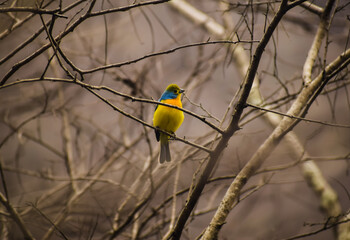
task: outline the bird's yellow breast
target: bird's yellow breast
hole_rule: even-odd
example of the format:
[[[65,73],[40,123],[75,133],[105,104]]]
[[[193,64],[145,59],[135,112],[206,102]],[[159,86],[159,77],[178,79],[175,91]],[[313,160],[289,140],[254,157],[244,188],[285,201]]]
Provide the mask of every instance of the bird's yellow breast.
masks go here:
[[[153,121],[153,126],[158,127],[163,130],[174,133],[180,126],[184,120],[184,116],[183,111],[182,111],[172,108],[160,105],[159,104],[154,114]],[[175,105],[174,106],[182,107],[182,103],[179,97],[175,99],[170,99],[160,101],[167,104]]]

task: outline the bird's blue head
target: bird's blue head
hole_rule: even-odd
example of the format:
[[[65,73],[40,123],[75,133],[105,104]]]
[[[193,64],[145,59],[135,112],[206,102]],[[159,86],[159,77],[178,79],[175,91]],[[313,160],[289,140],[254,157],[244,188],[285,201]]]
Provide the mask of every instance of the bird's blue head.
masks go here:
[[[176,98],[184,92],[184,90],[179,88],[176,84],[170,84],[166,89],[159,100],[159,101],[169,99],[174,99]]]

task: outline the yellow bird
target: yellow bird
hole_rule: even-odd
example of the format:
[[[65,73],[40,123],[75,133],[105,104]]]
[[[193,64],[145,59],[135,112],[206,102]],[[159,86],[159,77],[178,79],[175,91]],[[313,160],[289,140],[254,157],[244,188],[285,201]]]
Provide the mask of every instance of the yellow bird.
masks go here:
[[[153,120],[153,124],[155,127],[170,133],[174,134],[176,130],[180,127],[184,119],[183,111],[173,108],[161,105],[157,105],[154,113]],[[182,108],[181,95],[185,90],[179,88],[176,84],[170,84],[166,89],[158,101],[164,103],[176,106]],[[171,161],[171,158],[169,146],[169,136],[157,130],[155,130],[156,137],[157,141],[160,141],[160,151],[159,162],[162,163],[166,161],[169,162]]]

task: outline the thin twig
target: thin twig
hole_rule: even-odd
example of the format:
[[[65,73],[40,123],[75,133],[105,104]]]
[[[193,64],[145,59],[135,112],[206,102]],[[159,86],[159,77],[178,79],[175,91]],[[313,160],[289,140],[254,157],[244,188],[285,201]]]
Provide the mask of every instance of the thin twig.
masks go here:
[[[289,115],[284,113],[266,108],[265,108],[248,103],[246,103],[247,106],[263,111],[273,113],[278,115],[287,117],[291,118],[296,119],[307,122],[315,123],[324,125],[329,126],[340,128],[350,128],[350,125],[345,125],[333,123],[330,123],[322,121],[314,120],[301,117]]]

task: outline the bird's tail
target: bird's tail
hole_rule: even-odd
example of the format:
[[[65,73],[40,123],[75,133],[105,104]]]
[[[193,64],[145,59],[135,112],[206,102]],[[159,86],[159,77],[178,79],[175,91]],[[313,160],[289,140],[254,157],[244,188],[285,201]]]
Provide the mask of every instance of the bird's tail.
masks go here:
[[[165,161],[170,162],[171,160],[170,150],[169,145],[169,136],[168,136],[164,134],[160,133],[160,152],[159,161],[160,163],[164,163]]]

